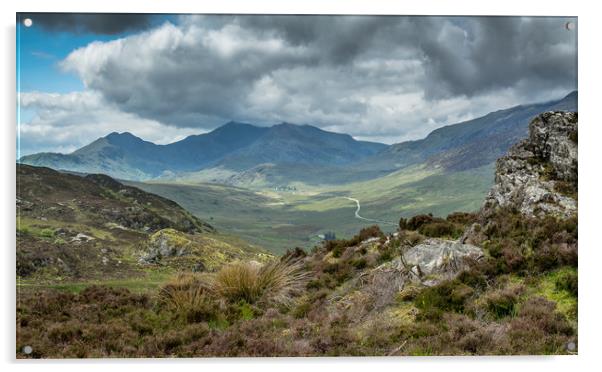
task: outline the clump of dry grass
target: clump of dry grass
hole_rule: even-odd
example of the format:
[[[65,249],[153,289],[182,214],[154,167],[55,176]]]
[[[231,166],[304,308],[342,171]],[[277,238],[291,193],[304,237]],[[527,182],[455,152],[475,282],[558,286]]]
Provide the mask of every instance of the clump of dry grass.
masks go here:
[[[212,281],[211,286],[218,296],[232,302],[245,301],[251,304],[256,303],[289,306],[294,302],[294,295],[304,290],[310,274],[303,270],[302,262],[298,260],[285,260],[272,262],[261,266],[254,263],[236,263],[223,267],[215,276]]]
[[[164,305],[166,309],[174,313],[182,316],[189,322],[195,322],[213,320],[219,312],[220,305],[211,288],[203,278],[199,276],[191,274],[180,274],[170,282],[161,288],[159,295],[159,302]]]
[[[162,287],[159,293],[159,302],[169,311],[182,317],[188,322],[195,322],[215,320],[223,313],[226,305],[244,302],[261,306],[283,306],[288,307],[293,305],[295,296],[305,289],[310,274],[304,270],[300,260],[289,259],[281,261],[276,261],[262,265],[252,262],[238,262],[227,265],[213,275],[181,274]]]

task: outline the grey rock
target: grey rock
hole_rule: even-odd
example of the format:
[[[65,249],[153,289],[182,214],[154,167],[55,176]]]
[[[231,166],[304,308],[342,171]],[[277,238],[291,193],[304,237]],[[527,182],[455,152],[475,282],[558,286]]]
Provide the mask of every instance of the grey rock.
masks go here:
[[[195,272],[202,272],[206,271],[206,267],[204,263],[201,261],[199,261],[193,266],[192,271]]]
[[[173,229],[164,229],[157,232],[150,237],[147,244],[146,251],[139,260],[140,263],[158,263],[162,258],[183,256],[188,254],[192,242],[182,233]]]
[[[443,279],[449,279],[464,270],[468,269],[470,261],[475,261],[483,258],[483,252],[481,248],[470,244],[464,244],[457,241],[453,241],[440,239],[427,239],[426,241],[411,248],[403,255],[406,265],[416,266],[423,277],[435,275]]]
[[[486,216],[499,207],[506,207],[517,210],[527,216],[532,216],[554,215],[565,218],[577,213],[577,201],[568,195],[564,195],[557,191],[557,186],[560,182],[567,183],[576,187],[578,178],[577,167],[577,147],[576,138],[578,122],[576,112],[547,112],[535,118],[529,125],[529,138],[517,144],[511,148],[507,155],[499,159],[496,164],[495,182],[485,201],[481,213]]]
[[[94,238],[90,236],[83,233],[78,233],[76,236],[71,239],[71,242],[79,243],[83,242],[87,242],[93,240],[94,240]]]

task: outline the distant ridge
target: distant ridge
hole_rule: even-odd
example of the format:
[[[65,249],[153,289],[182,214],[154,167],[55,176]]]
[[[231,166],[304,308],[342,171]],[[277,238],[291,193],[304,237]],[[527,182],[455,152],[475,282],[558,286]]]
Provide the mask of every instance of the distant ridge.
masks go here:
[[[424,139],[404,142],[392,145],[375,156],[364,159],[356,168],[360,170],[378,170],[386,172],[395,170],[408,166],[425,162],[435,166],[441,166],[448,170],[457,171],[475,168],[492,163],[498,158],[504,155],[513,144],[528,136],[528,123],[536,116],[545,111],[577,111],[578,92],[574,91],[561,99],[548,102],[517,106],[493,112],[481,117],[460,123],[446,126],[434,130]]]

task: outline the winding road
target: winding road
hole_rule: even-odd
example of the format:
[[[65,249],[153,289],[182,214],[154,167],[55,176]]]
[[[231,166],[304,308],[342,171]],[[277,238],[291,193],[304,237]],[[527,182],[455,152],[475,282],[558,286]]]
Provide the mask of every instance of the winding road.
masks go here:
[[[357,208],[355,212],[355,217],[362,220],[383,224],[395,226],[397,226],[397,224],[387,221],[380,220],[367,218],[361,216],[359,213],[361,209],[360,201],[357,199],[349,197],[342,197],[348,200],[352,201],[356,203]]]

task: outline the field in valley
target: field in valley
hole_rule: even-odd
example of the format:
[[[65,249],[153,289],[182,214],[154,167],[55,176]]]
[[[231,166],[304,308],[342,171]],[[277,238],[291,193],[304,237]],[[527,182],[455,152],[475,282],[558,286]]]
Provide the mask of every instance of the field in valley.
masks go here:
[[[326,185],[316,186],[295,182],[288,185],[293,191],[280,191],[268,187],[251,189],[217,184],[184,182],[174,183],[138,182],[129,184],[176,201],[202,220],[207,221],[220,231],[238,236],[252,244],[263,247],[276,254],[280,254],[293,247],[311,248],[322,239],[318,236],[333,231],[339,238],[348,238],[371,222],[355,218],[356,204],[345,197],[357,199],[361,204],[361,217],[382,221],[379,225],[383,231],[393,231],[400,217],[407,217],[422,213],[431,213],[437,216],[444,216],[455,211],[473,211],[479,208],[493,181],[493,164],[462,172],[446,173],[441,170],[422,166],[407,168],[373,180],[337,185]]]

